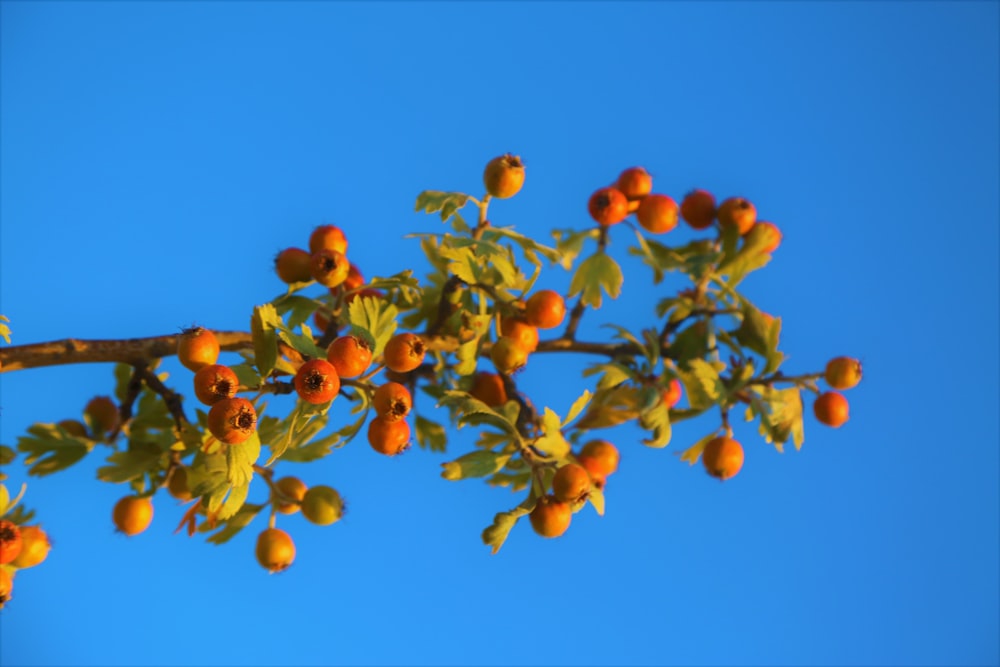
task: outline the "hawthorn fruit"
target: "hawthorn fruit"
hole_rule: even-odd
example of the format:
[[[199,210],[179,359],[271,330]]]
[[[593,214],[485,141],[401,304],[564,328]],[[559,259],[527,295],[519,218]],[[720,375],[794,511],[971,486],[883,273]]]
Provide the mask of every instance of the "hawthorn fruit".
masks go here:
[[[51,543],[45,531],[38,525],[20,527],[22,542],[22,547],[20,552],[10,564],[14,567],[20,569],[33,567],[43,562],[47,557],[51,547]]]
[[[676,227],[678,220],[678,204],[670,197],[663,194],[650,194],[642,199],[636,212],[636,216],[641,226],[648,231],[655,234],[667,233]]]
[[[679,401],[682,395],[682,386],[679,380],[675,378],[671,380],[667,388],[663,389],[661,393],[663,404],[669,409],[674,407]]]
[[[294,377],[294,386],[299,397],[306,402],[319,405],[332,401],[340,391],[341,383],[336,369],[332,363],[322,359],[314,359],[301,366]]]
[[[235,373],[227,365],[213,364],[199,369],[194,375],[194,392],[199,401],[208,406],[212,406],[222,400],[234,397],[239,387],[239,381]]]
[[[525,175],[525,169],[520,157],[508,153],[501,156],[496,157],[489,161],[484,171],[483,180],[488,194],[493,197],[503,199],[512,197],[520,191],[523,186]]]
[[[239,397],[234,397],[221,400],[213,405],[209,411],[207,421],[209,431],[220,441],[229,445],[239,444],[250,438],[256,430],[257,415],[254,406],[249,400]]]
[[[585,444],[581,451],[576,457],[579,463],[594,477],[602,480],[616,471],[618,467],[620,458],[618,449],[613,445],[605,440],[594,440]]]
[[[745,235],[751,230],[756,221],[756,210],[753,204],[743,197],[732,197],[723,201],[717,212],[717,217],[721,225],[735,227],[740,235]]]
[[[814,402],[814,412],[817,420],[826,425],[837,429],[849,420],[849,404],[846,398],[841,394],[835,391],[829,391],[820,395]]]
[[[700,230],[705,229],[711,226],[716,216],[716,201],[714,195],[705,190],[695,189],[686,194],[680,205],[680,215],[693,229]]]
[[[18,555],[21,551],[23,546],[21,531],[18,525],[8,520],[2,520],[0,523],[0,564],[4,564],[11,563]]]
[[[497,407],[506,403],[508,399],[503,380],[500,376],[494,373],[486,372],[479,372],[474,376],[472,385],[469,392],[473,397],[481,401],[491,407]]]
[[[372,360],[372,350],[366,341],[358,336],[346,335],[334,339],[327,348],[327,359],[334,367],[338,376],[342,378],[352,378],[360,375],[368,369]]]
[[[214,333],[207,329],[200,327],[194,327],[183,331],[178,340],[177,356],[181,364],[190,370],[196,372],[203,367],[217,363],[220,352],[220,345]]]
[[[723,481],[731,478],[739,472],[744,462],[744,451],[742,445],[737,441],[728,437],[717,437],[707,443],[702,453],[702,462],[708,474]]]
[[[426,347],[422,339],[416,334],[405,332],[394,335],[386,344],[383,354],[385,365],[391,370],[398,373],[405,373],[416,369],[423,362],[426,352]]]
[[[309,251],[312,256],[321,250],[331,250],[341,255],[345,255],[347,250],[347,240],[345,234],[339,227],[332,225],[320,225],[314,229],[310,236],[309,243]]]
[[[323,247],[313,252],[310,259],[310,265],[311,277],[318,283],[329,288],[339,287],[347,278],[350,266],[347,259],[342,253],[332,249]]]
[[[369,443],[376,452],[390,456],[398,455],[407,449],[409,445],[411,432],[409,424],[404,419],[392,420],[382,416],[376,416],[369,424],[367,434]]]
[[[113,508],[112,518],[117,530],[130,537],[144,532],[149,526],[153,518],[153,505],[150,497],[126,496],[119,500]]]
[[[606,187],[599,189],[592,194],[588,202],[588,210],[591,216],[599,225],[607,227],[622,222],[627,216],[629,212],[629,202],[625,195],[616,188]]]
[[[281,251],[275,258],[275,270],[280,280],[288,284],[312,281],[310,262],[310,254],[301,248],[290,247]]]
[[[497,369],[501,373],[509,375],[521,369],[526,365],[529,352],[516,339],[506,336],[501,336],[494,344],[490,352],[491,359]]]
[[[275,496],[273,502],[275,510],[283,514],[293,514],[300,510],[300,505],[309,489],[306,484],[296,477],[290,476],[276,480],[275,485],[278,492],[289,500],[283,500],[279,497]]]
[[[185,466],[180,465],[173,468],[167,484],[168,493],[176,499],[182,502],[187,502],[193,499],[193,495],[188,485],[187,470]]]
[[[341,519],[344,512],[344,503],[339,493],[334,488],[324,485],[318,485],[309,488],[303,497],[301,508],[303,516],[309,521],[317,525],[330,525]]]
[[[524,318],[518,317],[502,317],[500,321],[500,335],[513,339],[527,354],[536,351],[539,341],[539,337],[538,328],[528,323]]]
[[[11,599],[13,587],[13,576],[7,569],[0,567],[0,610]]]
[[[650,194],[652,187],[652,177],[643,167],[632,167],[622,171],[618,178],[615,186],[629,201],[640,200]]]
[[[843,356],[832,359],[828,362],[825,369],[824,378],[827,384],[832,388],[838,390],[847,390],[856,386],[860,381],[862,377],[862,367],[860,361],[854,358]]]
[[[90,400],[86,406],[84,412],[85,416],[91,425],[93,429],[94,434],[99,437],[111,433],[114,429],[118,427],[120,418],[118,406],[115,403],[109,396],[97,396]]]
[[[383,384],[376,389],[373,395],[372,404],[378,416],[384,418],[388,421],[397,421],[406,417],[412,408],[412,397],[410,391],[402,384],[390,381]]]
[[[271,573],[281,572],[289,567],[294,561],[296,552],[294,542],[288,533],[278,528],[268,528],[260,533],[257,540],[255,553],[258,563]]]
[[[590,476],[586,469],[581,465],[570,463],[559,468],[555,474],[552,483],[552,494],[558,501],[572,504],[584,499],[590,490],[591,482]]]
[[[559,501],[553,496],[545,496],[540,498],[529,515],[530,522],[535,532],[544,538],[554,538],[563,535],[569,527],[572,517],[572,509],[569,503]]]
[[[546,289],[535,292],[526,302],[524,319],[528,324],[540,329],[551,329],[559,326],[564,320],[566,313],[566,306],[564,298],[553,290]]]

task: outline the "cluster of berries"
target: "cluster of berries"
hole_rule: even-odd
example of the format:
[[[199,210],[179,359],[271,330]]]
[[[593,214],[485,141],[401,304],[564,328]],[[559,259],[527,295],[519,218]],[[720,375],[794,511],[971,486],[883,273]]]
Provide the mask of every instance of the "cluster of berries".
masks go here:
[[[0,609],[12,596],[14,574],[23,569],[34,567],[44,561],[48,555],[51,544],[45,531],[38,525],[21,526],[9,520],[1,520],[0,525]]]

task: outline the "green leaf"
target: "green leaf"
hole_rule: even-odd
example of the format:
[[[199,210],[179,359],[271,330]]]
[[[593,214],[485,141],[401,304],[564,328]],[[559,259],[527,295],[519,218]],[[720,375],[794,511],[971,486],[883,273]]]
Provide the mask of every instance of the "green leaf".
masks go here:
[[[422,211],[428,213],[440,212],[441,220],[445,222],[473,198],[468,195],[457,192],[447,192],[431,190],[426,190],[419,194],[416,201],[415,211]]]
[[[315,359],[326,359],[326,351],[318,347],[314,341],[311,330],[307,325],[302,325],[303,333],[301,334],[297,333],[282,324],[277,329],[279,338],[284,342],[304,356]]]
[[[30,466],[28,475],[44,476],[67,468],[79,461],[89,452],[94,445],[93,441],[74,437],[55,424],[35,424],[27,429],[28,435],[19,437],[17,449],[27,454],[24,463]]]
[[[6,317],[0,314],[0,337],[2,337],[9,346],[10,342],[10,338],[11,330],[7,324],[10,320]]]
[[[110,455],[107,460],[110,465],[99,467],[97,471],[97,476],[99,480],[112,483],[122,483],[141,478],[147,473],[154,473],[166,463],[164,450],[156,443],[138,442],[133,439],[129,443],[127,450],[116,452]]]
[[[255,362],[260,378],[267,378],[274,369],[277,359],[277,329],[282,323],[273,305],[265,304],[255,307],[251,320],[251,330],[253,342]]]
[[[566,417],[562,422],[562,426],[565,426],[574,420],[589,404],[593,396],[589,390],[584,390],[584,392],[572,405]]]
[[[624,278],[620,267],[616,261],[605,253],[599,252],[585,259],[577,269],[571,281],[569,297],[581,294],[581,300],[585,305],[595,308],[600,308],[602,301],[602,290],[614,299],[619,296]]]
[[[747,274],[764,266],[770,261],[772,254],[764,251],[773,240],[774,230],[767,226],[755,225],[743,239],[743,244],[739,251],[727,258],[720,266],[718,270],[718,275],[729,275],[728,285],[733,288],[742,281]]]
[[[510,240],[519,245],[523,250],[527,257],[529,253],[536,253],[542,255],[551,262],[556,263],[561,262],[562,254],[558,249],[543,245],[528,237],[514,231],[509,227],[489,227],[483,234],[483,239],[491,239],[495,237],[502,237]]]
[[[0,445],[0,465],[8,465],[14,461],[16,457],[16,453],[13,448],[6,445]]]
[[[589,404],[585,413],[576,424],[577,429],[592,429],[613,427],[637,418],[640,413],[639,392],[635,387],[623,384],[607,389],[599,389]]]
[[[492,547],[492,554],[496,554],[502,546],[511,530],[519,518],[529,513],[535,502],[534,497],[530,497],[517,507],[507,512],[502,512],[495,515],[493,523],[482,532],[482,539],[485,545]]]
[[[717,369],[702,359],[692,359],[687,362],[686,368],[678,371],[679,378],[684,385],[690,407],[694,409],[703,409],[725,401],[726,390]]]
[[[373,358],[381,354],[386,344],[396,331],[398,310],[395,306],[384,299],[372,297],[357,297],[352,300],[348,309],[349,323],[370,332],[375,339],[375,346],[373,350]]]
[[[420,447],[434,451],[445,451],[447,442],[446,431],[442,425],[417,414],[415,422],[416,439]]]
[[[490,451],[481,450],[471,452],[449,462],[442,463],[443,470],[441,476],[445,479],[453,481],[474,477],[485,477],[501,470],[510,458],[510,454],[500,454]]]
[[[561,432],[562,420],[554,411],[547,407],[543,411],[542,424],[542,431],[544,435],[535,441],[534,447],[549,456],[558,459],[565,458],[571,451],[570,445]]]
[[[0,517],[7,515],[12,509],[16,507],[25,494],[28,484],[22,483],[21,488],[17,496],[12,499],[10,498],[9,493],[5,485],[0,484]]]
[[[519,439],[520,435],[516,425],[516,421],[509,420],[506,416],[494,410],[482,402],[461,391],[446,391],[440,399],[439,405],[455,409],[459,417],[454,421],[459,428],[468,425],[478,426],[483,425],[490,425]]]
[[[657,400],[653,407],[643,412],[639,418],[639,425],[644,429],[652,433],[652,437],[643,439],[642,443],[650,447],[661,448],[669,444],[672,433],[669,410],[661,400]]]
[[[294,329],[308,320],[311,315],[322,305],[315,299],[299,295],[290,295],[286,294],[272,301],[279,315],[283,317],[290,312],[287,322],[288,329]]]
[[[249,488],[249,479],[245,484],[239,485],[234,485],[230,490],[225,500],[216,514],[216,520],[227,520],[236,514],[244,505],[248,496]]]
[[[261,447],[259,438],[256,432],[245,441],[237,445],[228,446],[225,451],[227,466],[227,480],[236,487],[249,485],[254,473],[253,467],[260,455]]]
[[[602,490],[592,484],[587,496],[587,500],[594,508],[598,515],[603,516],[605,512],[605,498]]]
[[[583,231],[568,230],[555,230],[551,233],[556,240],[556,248],[560,255],[558,262],[564,269],[569,270],[572,266],[573,262],[582,250],[584,242],[588,239],[597,239],[599,235],[599,230],[591,228]]]
[[[223,544],[231,539],[243,529],[250,524],[257,515],[267,505],[261,505],[246,503],[241,506],[238,512],[227,520],[222,528],[207,538],[207,542],[217,545]],[[210,530],[207,523],[202,523],[199,527],[199,531],[206,530]]]
[[[114,369],[115,383],[114,395],[118,404],[122,403],[127,399],[129,386],[133,372],[133,367],[128,364],[122,364],[120,363],[115,365]]]
[[[783,444],[791,438],[797,450],[801,448],[804,441],[803,406],[800,389],[796,386],[780,390],[765,386],[759,393],[755,391],[750,392],[751,410],[761,417],[760,431],[767,442],[773,444],[782,452]]]

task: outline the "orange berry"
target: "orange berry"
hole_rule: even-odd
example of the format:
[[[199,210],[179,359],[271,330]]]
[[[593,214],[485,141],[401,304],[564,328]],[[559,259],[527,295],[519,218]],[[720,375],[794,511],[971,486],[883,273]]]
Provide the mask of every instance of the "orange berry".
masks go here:
[[[564,534],[569,527],[572,517],[572,507],[567,503],[558,501],[552,496],[545,496],[540,498],[529,516],[530,521],[534,531],[542,537],[551,538],[558,537]]]
[[[292,514],[299,511],[300,505],[308,490],[307,485],[298,478],[291,476],[280,478],[275,482],[275,486],[280,494],[286,497],[289,500],[282,500],[276,497],[273,500],[275,510],[283,514]]]
[[[0,610],[4,607],[5,603],[11,599],[13,586],[13,576],[6,568],[0,568]]]
[[[406,332],[394,335],[386,344],[383,355],[385,364],[389,369],[398,373],[405,373],[416,369],[423,362],[426,352],[426,347],[423,341],[418,335]]]
[[[652,188],[652,177],[643,167],[632,167],[621,172],[616,184],[616,188],[624,194],[629,201],[643,198],[651,192]]]
[[[756,210],[753,204],[743,197],[732,197],[723,201],[717,210],[717,218],[722,226],[734,226],[741,235],[747,234],[756,223]]]
[[[724,437],[717,437],[707,443],[702,453],[702,462],[707,472],[712,476],[722,480],[726,480],[736,475],[740,470],[744,461],[744,451],[741,444],[732,438]]]
[[[316,328],[316,331],[320,334],[326,331],[327,328],[330,323],[330,317],[321,310],[316,310],[313,315],[313,322]]]
[[[188,485],[186,468],[183,466],[176,466],[170,474],[167,485],[168,493],[174,498],[183,502],[189,501],[193,499],[193,495]]]
[[[372,360],[372,350],[364,339],[351,335],[345,335],[334,339],[327,348],[327,359],[335,368],[338,376],[350,378],[360,375],[369,368]]]
[[[286,569],[293,563],[296,552],[294,542],[288,533],[278,528],[268,528],[259,534],[256,545],[256,557],[260,565],[272,573],[280,572]]]
[[[663,402],[668,409],[674,407],[679,401],[682,395],[682,385],[678,379],[672,379],[667,388],[663,389],[661,393]]]
[[[576,457],[579,462],[592,476],[605,477],[614,473],[618,468],[620,457],[618,450],[615,446],[604,440],[594,440],[587,443]]]
[[[212,331],[201,327],[194,327],[183,331],[178,340],[178,346],[177,353],[180,363],[189,369],[196,372],[203,367],[216,363],[220,353],[220,344]]]
[[[376,389],[373,396],[372,404],[378,416],[390,421],[395,421],[405,418],[409,413],[412,407],[412,396],[408,389],[402,384],[395,382],[387,382]]]
[[[51,547],[51,543],[46,533],[40,526],[35,525],[20,527],[22,542],[21,551],[11,563],[13,567],[20,569],[33,567],[44,561],[47,557]]]
[[[539,341],[539,336],[537,327],[530,324],[524,319],[520,317],[502,317],[500,323],[500,334],[513,340],[528,353],[536,351]]]
[[[519,192],[523,185],[525,176],[524,165],[519,157],[509,153],[490,160],[485,168],[483,179],[487,192],[493,197],[503,199],[510,198]]]
[[[525,320],[530,324],[540,329],[549,329],[557,327],[563,322],[566,314],[566,306],[564,298],[554,290],[538,290],[527,300],[525,308]]]
[[[341,382],[335,367],[328,361],[321,359],[313,359],[300,367],[294,378],[294,386],[299,397],[309,403],[319,405],[334,400],[340,390]]]
[[[835,391],[830,391],[822,394],[818,397],[814,403],[814,412],[817,420],[826,425],[836,428],[841,426],[849,420],[849,404],[846,398],[841,394]]]
[[[149,526],[153,518],[153,507],[151,499],[147,497],[126,496],[117,502],[113,510],[113,522],[118,530],[128,536],[134,536],[146,530]]]
[[[84,412],[85,416],[89,421],[96,436],[104,435],[113,431],[119,424],[120,419],[118,406],[115,403],[109,396],[97,396],[89,401],[85,408]]]
[[[349,262],[349,268],[348,275],[342,286],[346,290],[352,290],[361,287],[365,281],[361,272],[355,264]]]
[[[761,251],[765,253],[773,253],[780,245],[782,238],[781,232],[777,226],[770,222],[762,221],[758,221],[751,228],[746,237],[747,242],[756,241],[758,237],[763,239],[763,243]]]
[[[20,528],[10,520],[2,520],[0,523],[0,564],[6,564],[11,562],[18,556],[22,549],[23,545],[22,537]]]
[[[87,438],[87,430],[85,425],[78,420],[68,419],[67,420],[63,420],[57,423],[57,425],[67,432],[69,435],[80,438]]]
[[[242,443],[252,436],[256,429],[257,415],[253,404],[248,400],[241,397],[232,397],[220,401],[211,406],[207,419],[208,428],[212,435],[225,444],[233,445]]]
[[[275,269],[279,279],[289,284],[312,281],[310,266],[310,254],[303,249],[291,247],[283,250],[275,257]]]
[[[501,336],[494,344],[490,352],[490,357],[498,371],[505,374],[509,374],[518,371],[526,365],[529,352],[516,340],[507,336]]]
[[[628,201],[624,194],[616,188],[607,187],[599,189],[592,194],[588,203],[588,210],[593,219],[600,225],[607,226],[619,223],[626,218],[629,212]]]
[[[335,250],[327,248],[320,248],[310,256],[310,269],[312,278],[322,285],[331,288],[340,286],[347,279],[350,265],[345,255]]]
[[[700,230],[711,226],[716,215],[715,198],[709,191],[697,189],[689,192],[682,201],[680,207],[681,217],[694,229]]]
[[[563,466],[558,469],[552,481],[552,489],[553,495],[558,501],[574,504],[586,497],[591,485],[590,475],[585,468],[577,464],[570,463]]]
[[[862,369],[860,361],[854,358],[844,356],[835,358],[829,361],[826,367],[824,376],[827,383],[831,388],[839,390],[846,390],[855,387],[860,381],[862,377]]]
[[[390,456],[396,456],[408,448],[410,439],[410,426],[405,420],[401,419],[393,421],[381,416],[377,416],[370,421],[368,431],[368,439],[371,446],[377,452]]]
[[[508,399],[503,380],[499,375],[487,372],[479,372],[474,376],[472,385],[469,393],[475,398],[481,401],[491,407],[497,407],[506,403]]]
[[[213,364],[199,369],[194,375],[194,389],[196,397],[204,404],[210,406],[224,399],[234,397],[239,387],[239,381],[234,371],[225,365]]]
[[[347,246],[347,240],[342,230],[334,225],[322,225],[315,228],[310,236],[309,243],[309,253],[315,255],[320,249],[325,249],[334,251],[342,255],[346,254]]]
[[[658,234],[669,232],[677,225],[678,217],[678,204],[670,197],[663,194],[651,194],[643,198],[635,214],[641,226],[651,233]]]

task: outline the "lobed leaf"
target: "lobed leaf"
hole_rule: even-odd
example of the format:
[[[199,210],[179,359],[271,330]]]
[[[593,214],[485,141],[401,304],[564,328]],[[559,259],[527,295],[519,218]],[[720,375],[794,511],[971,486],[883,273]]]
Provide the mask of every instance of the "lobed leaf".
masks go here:
[[[486,450],[478,450],[466,454],[452,461],[441,464],[443,468],[441,475],[444,479],[454,481],[474,477],[484,477],[497,472],[502,469],[510,458],[511,454],[502,454]]]
[[[619,297],[624,279],[621,269],[617,262],[606,253],[598,252],[584,260],[577,269],[571,281],[569,296],[581,295],[581,300],[585,305],[595,308],[600,308],[602,301],[602,291],[613,299]]]

